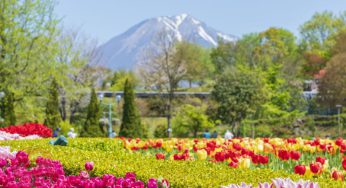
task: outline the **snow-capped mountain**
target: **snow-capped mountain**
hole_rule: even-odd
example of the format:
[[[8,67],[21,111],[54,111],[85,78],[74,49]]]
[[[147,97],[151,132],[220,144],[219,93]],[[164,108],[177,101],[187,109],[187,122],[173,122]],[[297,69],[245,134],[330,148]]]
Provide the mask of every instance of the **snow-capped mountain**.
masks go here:
[[[100,63],[97,65],[109,68],[114,70],[119,69],[123,69],[127,70],[134,69],[136,65],[143,57],[144,53],[149,49],[156,49],[153,40],[157,40],[157,34],[164,31],[168,33],[178,41],[187,41],[195,43],[208,48],[217,46],[218,39],[220,38],[224,40],[232,42],[236,40],[236,37],[231,35],[225,34],[214,29],[208,26],[204,23],[187,14],[183,14],[169,17],[165,16],[159,17],[146,20],[134,26],[122,34],[115,37],[99,47],[98,50],[102,57]]]

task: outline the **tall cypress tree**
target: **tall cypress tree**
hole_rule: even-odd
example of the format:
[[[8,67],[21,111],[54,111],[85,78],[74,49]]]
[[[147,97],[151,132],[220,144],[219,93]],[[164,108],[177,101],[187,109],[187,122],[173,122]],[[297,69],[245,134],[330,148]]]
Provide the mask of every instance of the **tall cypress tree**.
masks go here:
[[[135,99],[132,82],[127,79],[125,83],[124,90],[124,100],[123,111],[122,122],[119,134],[120,136],[131,137],[133,138],[138,137],[142,137],[143,135],[143,127],[142,129],[139,113],[134,103],[134,97]]]
[[[14,109],[14,93],[7,90],[6,89],[5,94],[3,101],[3,113],[2,115],[4,119],[4,123],[2,124],[3,126],[14,125],[16,124],[16,119]]]
[[[87,117],[82,130],[81,135],[81,136],[86,137],[101,137],[106,135],[102,132],[100,125],[99,127],[99,120],[101,116],[101,114],[100,107],[98,102],[96,93],[94,87],[91,92],[90,102],[88,106],[87,113]]]
[[[45,109],[46,114],[46,118],[44,124],[53,129],[53,130],[59,127],[61,120],[61,116],[59,112],[59,96],[58,89],[59,91],[59,86],[55,79],[54,78],[50,85],[48,100],[46,106],[46,111]]]

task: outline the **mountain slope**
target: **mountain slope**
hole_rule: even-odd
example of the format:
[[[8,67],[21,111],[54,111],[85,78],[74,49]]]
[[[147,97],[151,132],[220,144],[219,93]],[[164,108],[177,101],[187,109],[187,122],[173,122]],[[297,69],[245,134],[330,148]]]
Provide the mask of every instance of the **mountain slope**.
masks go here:
[[[153,40],[155,40],[156,35],[162,31],[166,31],[172,35],[177,41],[183,41],[181,40],[192,42],[208,48],[216,46],[219,38],[220,38],[226,41],[235,41],[236,37],[222,33],[208,26],[204,23],[186,14],[182,14],[176,16],[168,17],[166,16],[149,19],[139,23],[122,34],[115,37],[99,47],[98,50],[102,57],[101,62],[97,65],[109,68],[114,70],[121,69],[129,70],[134,69],[136,65],[141,59],[143,57],[146,50],[155,48]]]

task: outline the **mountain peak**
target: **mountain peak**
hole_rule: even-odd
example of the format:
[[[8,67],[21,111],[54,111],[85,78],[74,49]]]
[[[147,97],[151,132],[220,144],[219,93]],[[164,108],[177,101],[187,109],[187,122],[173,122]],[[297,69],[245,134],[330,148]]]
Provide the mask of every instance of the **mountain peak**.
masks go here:
[[[146,20],[132,27],[122,34],[113,38],[98,48],[103,57],[99,65],[113,69],[125,69],[129,70],[134,68],[139,61],[143,60],[147,50],[156,50],[155,42],[157,34],[163,31],[167,33],[167,40],[171,40],[173,38],[178,41],[186,41],[201,45],[202,46],[208,48],[217,46],[217,42],[220,38],[226,41],[232,42],[236,41],[236,37],[218,31],[210,27],[186,13],[173,16],[162,16]]]

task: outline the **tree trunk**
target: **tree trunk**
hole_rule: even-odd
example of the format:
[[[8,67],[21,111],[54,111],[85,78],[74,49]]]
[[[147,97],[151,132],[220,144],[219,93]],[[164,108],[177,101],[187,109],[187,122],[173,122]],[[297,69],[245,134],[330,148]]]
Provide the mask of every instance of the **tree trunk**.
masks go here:
[[[235,130],[234,132],[235,128],[235,123],[233,123],[231,127],[231,130],[232,134],[236,135],[235,134]]]
[[[196,130],[194,130],[194,138],[197,138],[197,135],[198,131]]]
[[[169,97],[167,113],[167,119],[168,131],[167,129],[168,134],[168,138],[171,138],[172,134],[170,133],[172,132],[171,125],[171,113],[172,105],[173,95],[173,91],[171,91],[170,90],[169,94],[168,98]]]

